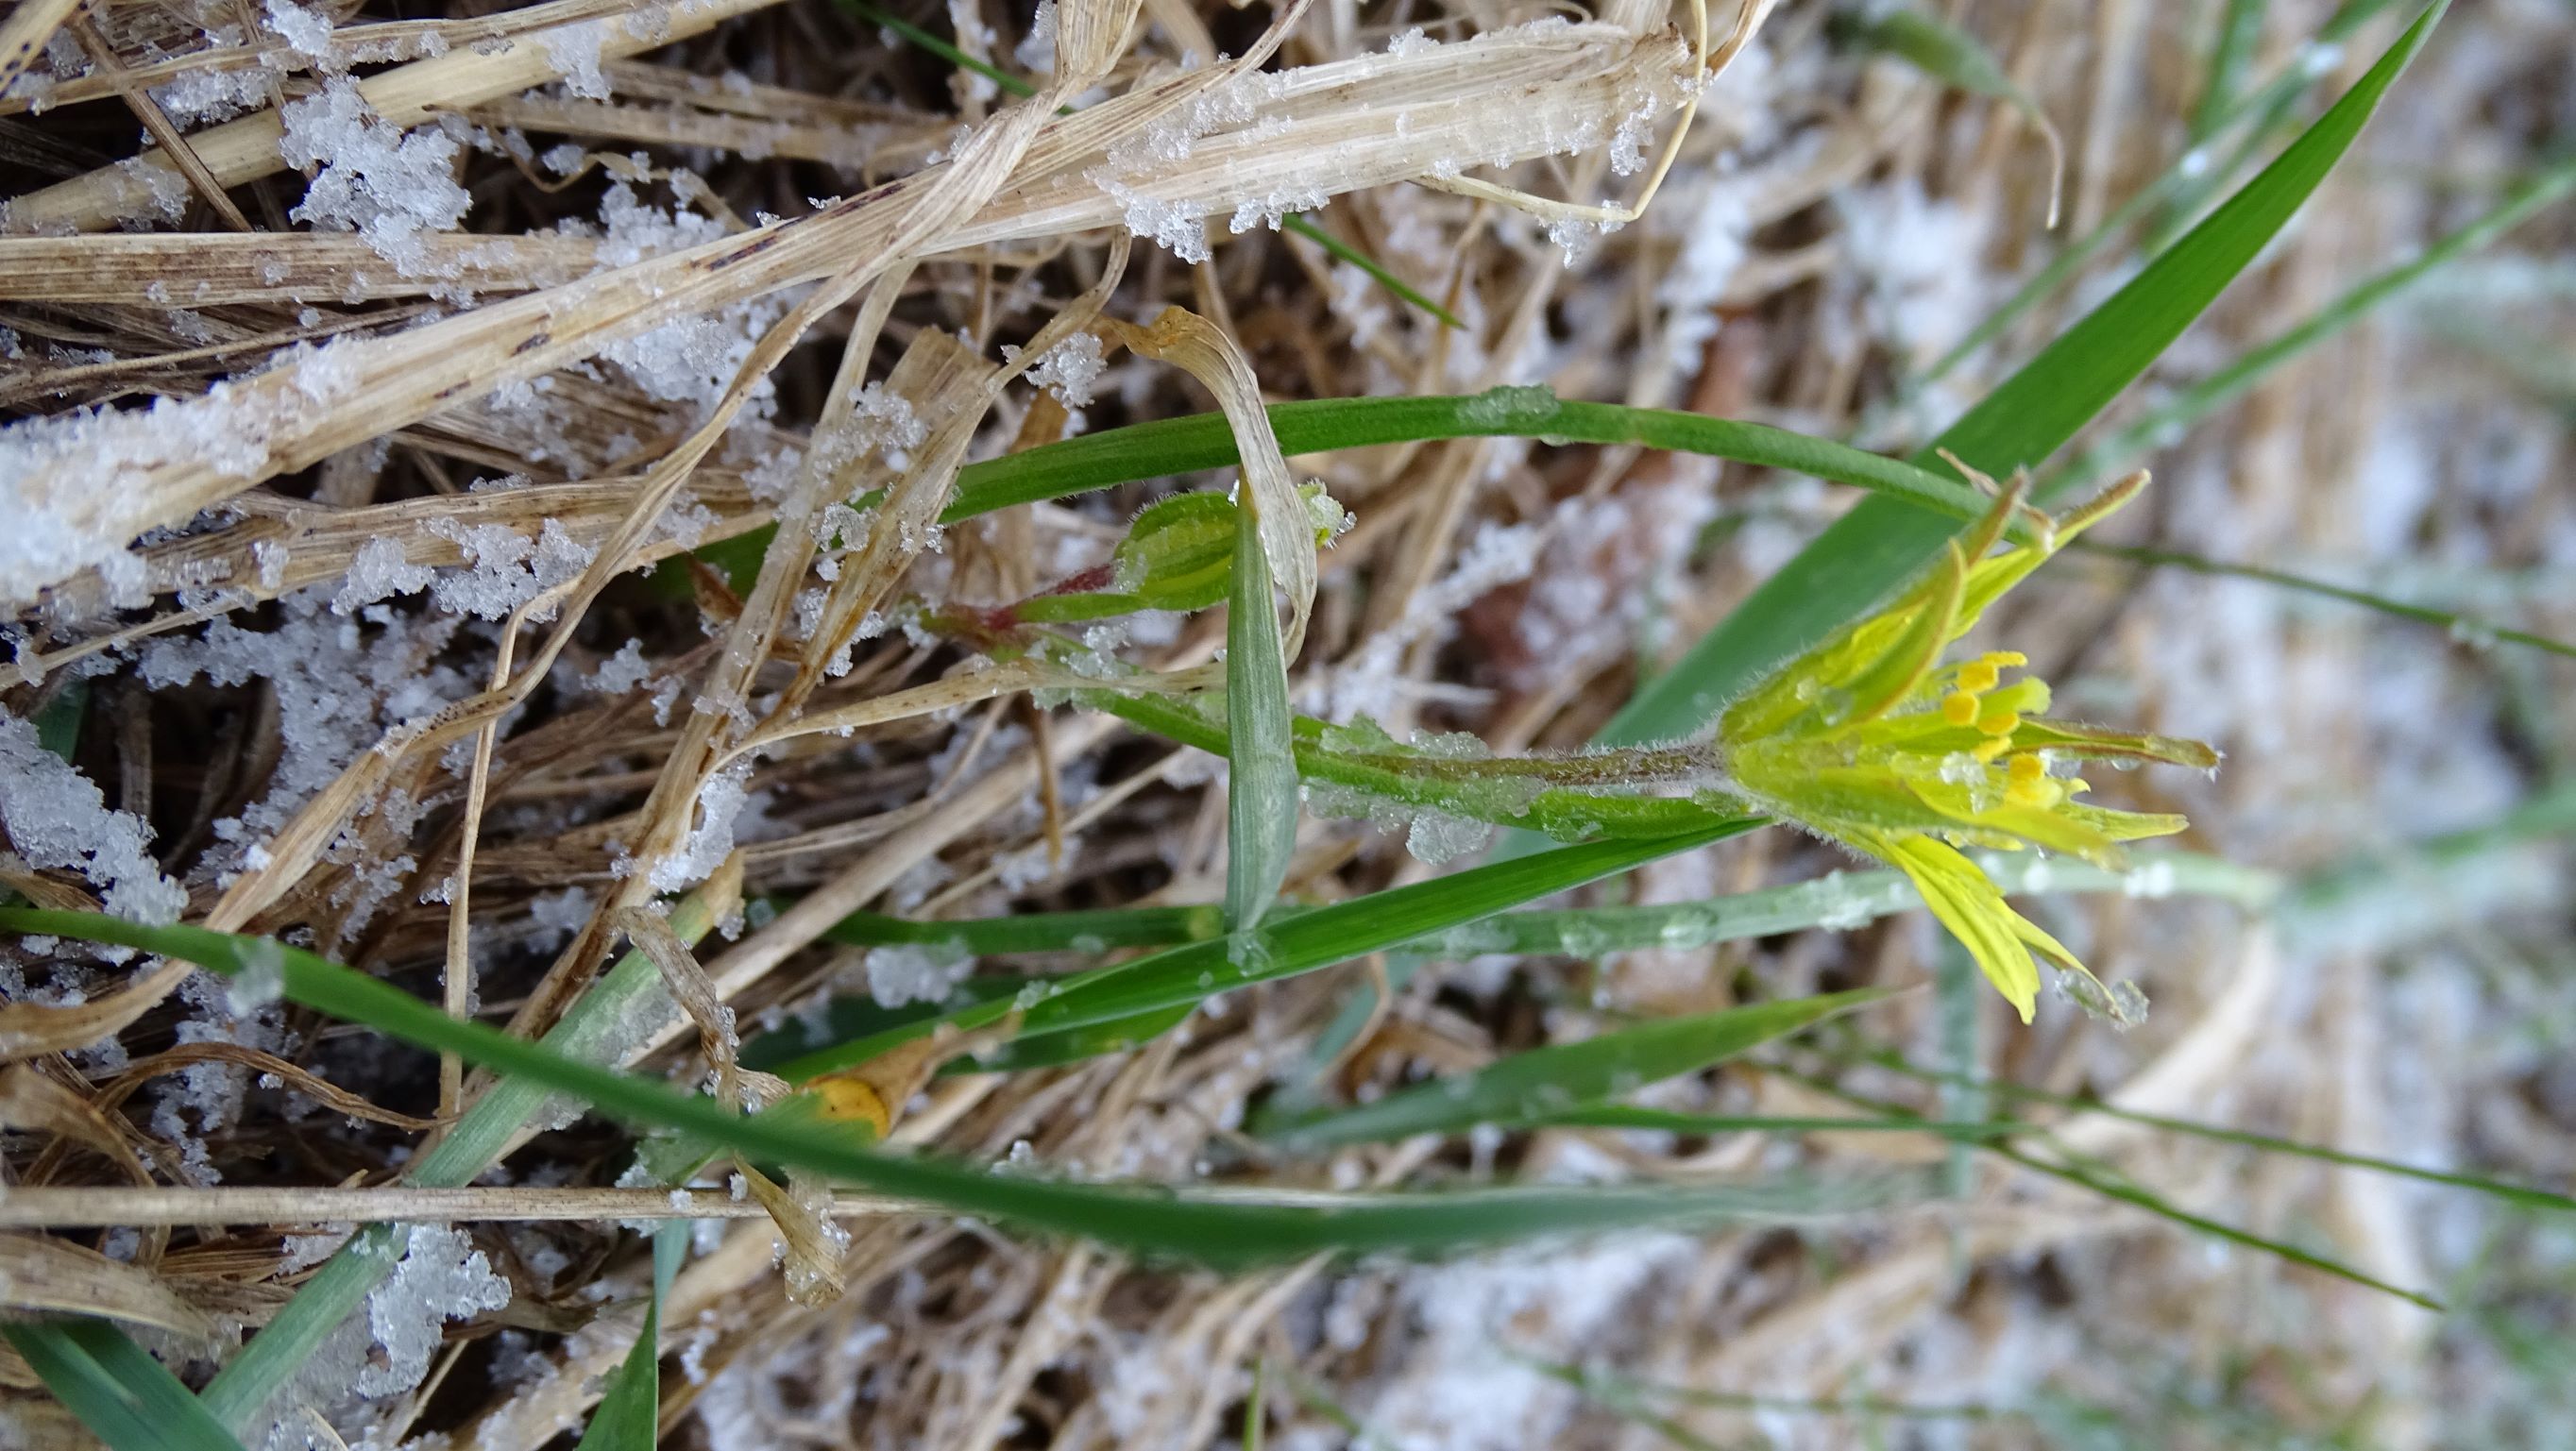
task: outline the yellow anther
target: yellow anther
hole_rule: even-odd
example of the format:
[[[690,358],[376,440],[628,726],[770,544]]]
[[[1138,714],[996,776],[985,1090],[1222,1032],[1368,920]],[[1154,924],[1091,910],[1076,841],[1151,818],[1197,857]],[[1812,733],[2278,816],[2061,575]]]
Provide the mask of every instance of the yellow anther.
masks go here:
[[[1990,764],[2011,747],[2010,737],[1998,735],[1983,740],[1969,750],[1972,757],[1982,763]]]
[[[2060,783],[2049,778],[2043,773],[2032,779],[2024,779],[2015,771],[2005,790],[2005,801],[2011,805],[2044,809],[2057,805],[2063,799],[2064,791]],[[2013,764],[2018,766],[2021,761],[2033,758],[2019,757]]]
[[[2038,755],[2024,754],[2013,757],[2007,764],[2007,779],[2013,786],[2026,786],[2046,778],[2048,774],[2046,764]]]
[[[1976,721],[1982,704],[1975,695],[1963,689],[1951,693],[1942,700],[1941,709],[1944,719],[1953,726],[1969,726]]]
[[[1960,666],[1958,674],[1958,685],[1961,692],[1978,693],[1993,689],[1999,683],[2000,671],[1992,657],[1967,662]]]
[[[2011,736],[2023,724],[2019,713],[2009,709],[1997,709],[1978,717],[1975,723],[1977,729],[1988,736],[2002,738]]]

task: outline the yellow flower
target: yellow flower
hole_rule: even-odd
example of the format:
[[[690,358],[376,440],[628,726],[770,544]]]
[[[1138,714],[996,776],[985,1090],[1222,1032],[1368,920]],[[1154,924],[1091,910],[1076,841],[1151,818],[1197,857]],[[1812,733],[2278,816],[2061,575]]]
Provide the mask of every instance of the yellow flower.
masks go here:
[[[1946,547],[1940,560],[1889,607],[1855,622],[1777,669],[1722,713],[1717,737],[1733,788],[1763,809],[1905,871],[1937,919],[1958,938],[2026,1023],[2032,1019],[2040,978],[2033,954],[2047,959],[2098,994],[2099,986],[2063,945],[2012,910],[1991,880],[1955,846],[2058,851],[2107,867],[2122,866],[2120,843],[2184,830],[2184,817],[2113,810],[2076,801],[2089,787],[2071,771],[2080,760],[2156,761],[2211,769],[2218,754],[2200,742],[2097,728],[2049,717],[2050,691],[2017,652],[1994,652],[1946,664],[1941,657],[1995,601],[2075,535],[2126,503],[2147,481],[2139,472],[2054,521],[2025,505],[2022,480],[2000,491],[1994,508]],[[2030,521],[2031,541],[1998,548],[2016,517]]]

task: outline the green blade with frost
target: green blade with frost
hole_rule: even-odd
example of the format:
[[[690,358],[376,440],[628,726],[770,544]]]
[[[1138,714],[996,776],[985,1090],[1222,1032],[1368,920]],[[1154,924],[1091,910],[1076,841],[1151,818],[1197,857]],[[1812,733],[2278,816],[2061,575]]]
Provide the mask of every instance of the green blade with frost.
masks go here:
[[[1607,840],[1558,849],[1275,919],[1250,934],[1186,944],[1150,956],[1068,978],[1059,985],[1037,985],[1013,1001],[978,1005],[806,1054],[776,1066],[775,1073],[796,1082],[848,1068],[931,1031],[939,1021],[970,1029],[999,1022],[1018,1011],[1022,1039],[1133,1019],[1202,1002],[1220,992],[1337,965],[1423,935],[1445,930],[1759,826],[1761,818],[1714,822],[1692,832],[1665,838]]]
[[[1287,675],[1271,568],[1262,544],[1257,507],[1247,483],[1236,516],[1236,540],[1227,627],[1226,718],[1228,760],[1226,918],[1229,931],[1243,934],[1257,928],[1285,879],[1295,849],[1299,808],[1298,766],[1293,751]]]
[[[1503,1057],[1474,1071],[1415,1084],[1368,1103],[1306,1115],[1260,1129],[1259,1136],[1285,1152],[1303,1152],[1431,1134],[1456,1134],[1480,1127],[1515,1128],[1674,1077],[1703,1070],[1764,1043],[1889,996],[1884,989],[1864,989],[1653,1021],[1578,1041],[1544,1046]]]
[[[277,965],[284,997],[321,1013],[585,1100],[601,1112],[636,1123],[675,1128],[751,1158],[799,1166],[847,1184],[1037,1231],[1068,1234],[1125,1251],[1233,1270],[1330,1254],[1442,1251],[1540,1236],[1602,1232],[1645,1225],[1807,1217],[1920,1202],[1931,1187],[1924,1175],[1911,1171],[1741,1185],[1576,1187],[1381,1194],[1301,1194],[1278,1199],[1150,1186],[1050,1182],[962,1164],[856,1148],[827,1125],[732,1113],[707,1098],[681,1094],[649,1078],[606,1070],[474,1022],[456,1020],[400,990],[300,949],[193,927],[143,925],[99,914],[0,908],[0,929],[122,944],[189,960],[226,975],[259,964]]]

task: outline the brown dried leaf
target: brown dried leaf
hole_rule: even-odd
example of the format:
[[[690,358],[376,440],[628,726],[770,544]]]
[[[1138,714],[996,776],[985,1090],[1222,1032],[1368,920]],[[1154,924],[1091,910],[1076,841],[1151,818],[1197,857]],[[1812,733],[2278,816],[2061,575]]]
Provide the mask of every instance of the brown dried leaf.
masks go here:
[[[136,1267],[74,1245],[41,1236],[0,1234],[0,1304],[15,1309],[100,1316],[162,1329],[196,1340],[211,1340],[216,1334],[215,1323],[152,1275]]]

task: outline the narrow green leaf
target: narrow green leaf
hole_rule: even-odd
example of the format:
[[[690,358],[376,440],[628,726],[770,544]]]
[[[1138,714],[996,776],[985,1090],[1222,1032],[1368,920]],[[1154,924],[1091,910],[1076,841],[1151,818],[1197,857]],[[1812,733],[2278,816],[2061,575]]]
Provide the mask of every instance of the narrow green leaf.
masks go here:
[[[2213,42],[2201,96],[2195,105],[2190,133],[2195,142],[2205,140],[2226,123],[2260,43],[2269,5],[2268,0],[2226,0]]]
[[[1808,475],[1895,497],[1962,520],[1980,516],[1990,501],[1954,476],[1837,443],[1765,425],[1683,412],[1558,399],[1542,387],[1504,387],[1473,395],[1306,400],[1266,405],[1274,431],[1287,455],[1465,437],[1527,437],[1562,443],[1627,445],[1691,453]],[[1107,430],[968,465],[941,520],[952,524],[1010,506],[1239,463],[1236,441],[1222,414],[1208,412]],[[763,526],[693,553],[742,585],[756,569],[775,526]],[[883,497],[871,493],[855,501],[864,508]],[[686,595],[684,576],[674,592]]]
[[[2565,1213],[2576,1212],[2575,1196],[2468,1174],[2444,1171],[2265,1134],[2128,1109],[2106,1101],[2059,1094],[2006,1081],[1976,1080],[1988,1092],[2016,1101],[2044,1103],[2081,1113],[2102,1115],[2185,1136],[2380,1173],[2480,1193],[2525,1209]],[[1864,1060],[1928,1082],[1956,1082],[1959,1075],[1922,1068],[1891,1054],[1871,1053]],[[2037,1130],[2043,1126],[2024,1124],[2018,1128]]]
[[[1989,1145],[1990,1151],[2030,1169],[2149,1212],[2181,1226],[2373,1289],[2440,1313],[2445,1307],[2431,1296],[2378,1279],[2340,1261],[2183,1209],[2142,1187],[2117,1180],[2082,1166],[2049,1162],[2011,1145]]]
[[[163,1364],[105,1321],[74,1319],[0,1323],[0,1335],[33,1369],[51,1393],[112,1451],[243,1451],[240,1444]]]
[[[2498,625],[2464,613],[2422,605],[2308,576],[2258,565],[2217,560],[2185,551],[2161,548],[2101,544],[2088,538],[2076,541],[2073,547],[2080,551],[2149,566],[2178,568],[2202,575],[2243,578],[2346,603],[2393,617],[2442,628],[2464,639],[2481,639],[2535,649],[2565,657],[2576,657],[2576,644],[2527,631]]]
[[[2351,1266],[2284,1241],[2276,1240],[2179,1207],[2141,1186],[2122,1180],[2101,1167],[2045,1159],[2011,1143],[1983,1143],[1984,1150],[2025,1168],[2149,1212],[2185,1228],[2264,1253],[2440,1312],[2444,1307],[2430,1296],[2383,1281]],[[1916,1116],[1901,1106],[1811,1076],[1780,1070],[1785,1075],[1844,1101],[1895,1119]],[[1927,1132],[1939,1132],[1951,1126],[1923,1119]]]
[[[652,1451],[658,1440],[659,1394],[659,1311],[689,1247],[690,1223],[675,1219],[663,1222],[654,1234],[654,1272],[650,1298],[640,1335],[617,1370],[612,1373],[591,1420],[575,1451]]]
[[[1007,1002],[961,1009],[937,1019],[970,1029],[1000,1021],[1017,1009],[1023,1038],[1123,1021],[1200,1003],[1220,992],[1325,968],[1748,830],[1763,823],[1758,818],[1721,822],[1666,839],[1617,839],[1562,848],[1275,919],[1252,933],[1184,945],[1124,964],[1097,969]],[[795,1082],[854,1066],[932,1029],[927,1022],[908,1025],[791,1059],[774,1070]]]
[[[1553,955],[1592,958],[1606,952],[1659,948],[1696,948],[1818,927],[1847,929],[1921,904],[1900,871],[1837,871],[1810,881],[1682,903],[1510,911],[1400,943],[1394,950],[1446,960],[1491,954]],[[978,956],[1167,946],[1221,936],[1222,912],[1213,906],[1108,909],[943,921],[913,921],[857,912],[825,932],[827,939],[858,945],[938,943]],[[2279,896],[2284,884],[2272,873],[2195,852],[2141,852],[2127,871],[2111,871],[2075,860],[1998,852],[1980,857],[1981,868],[2011,895],[2154,891],[2169,895],[2213,896],[2259,910]],[[1282,903],[1271,922],[1315,909]]]
[[[1303,400],[1266,406],[1283,451],[1288,456],[1399,443],[1470,437],[1526,437],[1573,443],[1638,446],[1699,454],[1805,474],[1899,497],[1957,519],[1978,518],[1991,502],[1975,489],[1933,466],[1906,462],[1771,426],[1676,411],[1559,399],[1541,387],[1506,387],[1472,395]],[[1241,458],[1223,414],[1210,412],[1106,430],[970,465],[963,470],[942,522],[953,523],[1012,505],[1054,499],[1124,483],[1235,465]]]
[[[2353,141],[2396,76],[2424,44],[2448,0],[2431,5],[2352,90],[2231,199],[1985,398],[1913,461],[1930,469],[1943,448],[1994,476],[2046,460],[2139,375],[2235,278],[2290,219]],[[1829,528],[1628,704],[1597,738],[1611,745],[1680,738],[1701,729],[1719,704],[1741,691],[1767,669],[1859,614],[1930,561],[1956,526],[1947,518],[1885,498],[1866,500]]]
[[[1700,1114],[1616,1105],[1604,1105],[1548,1115],[1536,1122],[1555,1127],[1574,1127],[1707,1135],[1751,1132],[1796,1134],[1898,1132],[1962,1140],[1992,1139],[2020,1133],[2043,1131],[2041,1126],[2009,1120],[1949,1122],[1912,1116],[1865,1118],[1856,1117]]]
[[[1255,504],[1247,494],[1235,511],[1234,573],[1227,627],[1226,691],[1229,773],[1228,781],[1226,918],[1229,930],[1240,934],[1257,928],[1284,881],[1295,847],[1299,809],[1298,771],[1293,749],[1286,666],[1272,575],[1263,547]]]
[[[1885,990],[1866,989],[1653,1021],[1576,1042],[1551,1045],[1509,1055],[1472,1072],[1412,1085],[1373,1102],[1295,1119],[1264,1130],[1260,1135],[1285,1151],[1301,1152],[1429,1134],[1456,1134],[1481,1126],[1517,1127],[1671,1078],[1700,1071],[1749,1049],[1889,995]]]
[[[90,682],[85,678],[75,677],[66,683],[34,717],[33,722],[41,748],[68,762],[73,758],[90,699]]]
[[[824,931],[825,938],[850,945],[949,944],[976,956],[1053,952],[1098,952],[1127,947],[1163,946],[1219,936],[1224,931],[1222,909],[1214,905],[1118,908],[971,919],[917,921],[864,912],[851,914]]]
[[[1919,1173],[1883,1174],[1822,1183],[1512,1189],[1483,1192],[1299,1196],[1295,1203],[1146,1187],[1055,1183],[964,1165],[853,1148],[840,1134],[729,1112],[706,1098],[681,1095],[650,1079],[608,1071],[477,1023],[453,1019],[396,988],[296,948],[184,926],[147,926],[97,914],[0,908],[0,929],[117,943],[177,956],[226,974],[283,956],[283,992],[292,1001],[433,1051],[452,1052],[480,1066],[573,1095],[618,1118],[682,1130],[755,1159],[801,1166],[849,1184],[1039,1230],[1073,1234],[1124,1250],[1233,1269],[1326,1253],[1427,1252],[1536,1236],[1597,1232],[1642,1225],[1848,1212],[1919,1200],[1927,1187]]]
[[[1397,276],[1382,264],[1303,215],[1293,213],[1284,218],[1281,228],[1313,242],[1334,258],[1358,268],[1399,299],[1421,310],[1449,329],[1460,329],[1465,325],[1445,308]]]
[[[2358,283],[2297,325],[2253,349],[2083,450],[2074,459],[2042,477],[2040,493],[2060,491],[2124,464],[2245,394],[2278,368],[2339,333],[2440,268],[2486,246],[2576,189],[2576,157],[2569,157],[2525,178],[2483,215],[2444,236],[2407,261]]]

